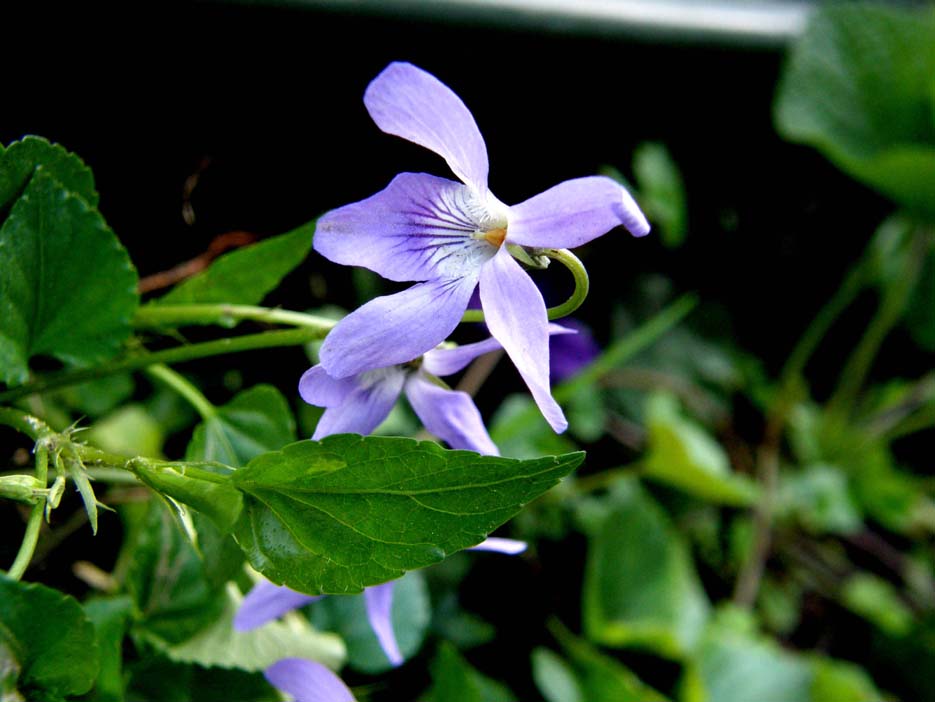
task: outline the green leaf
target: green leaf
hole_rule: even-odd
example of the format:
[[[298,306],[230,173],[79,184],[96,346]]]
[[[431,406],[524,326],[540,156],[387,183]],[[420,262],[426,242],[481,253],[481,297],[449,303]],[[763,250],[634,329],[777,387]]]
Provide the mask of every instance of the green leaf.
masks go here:
[[[337,635],[315,631],[304,619],[296,618],[288,623],[274,621],[247,632],[234,631],[233,619],[241,600],[233,585],[218,597],[224,602],[224,612],[215,622],[180,644],[168,645],[151,636],[147,639],[171,660],[183,663],[193,663],[205,667],[235,668],[246,671],[261,671],[284,658],[308,658],[322,663],[333,669],[340,667],[345,657],[345,645]]]
[[[935,218],[935,122],[932,118],[932,77],[935,73],[935,15],[930,9],[915,11],[860,4],[823,6],[813,14],[806,31],[793,50],[779,88],[775,108],[776,127],[786,139],[815,146],[846,172],[895,200],[898,204]]]
[[[550,627],[569,657],[577,674],[581,692],[583,702],[667,702],[665,697],[644,683],[627,667],[576,637],[559,625],[554,625]]]
[[[326,597],[312,606],[313,621],[319,628],[337,632],[347,645],[348,663],[352,668],[368,674],[378,674],[388,671],[393,667],[383,650],[368,620],[364,595]],[[392,616],[393,630],[404,658],[408,660],[416,654],[423,643],[431,616],[431,611],[427,587],[421,573],[414,570],[395,582],[393,597]]]
[[[654,394],[647,402],[648,454],[644,462],[644,475],[682,490],[708,501],[735,506],[749,505],[757,499],[756,484],[744,476],[732,473],[727,453],[701,427],[681,416],[676,398],[666,394]]]
[[[87,702],[123,702],[125,698],[125,683],[122,670],[123,653],[122,644],[128,620],[133,612],[133,600],[126,596],[92,599],[84,604],[85,613],[93,624],[101,658],[100,672]]]
[[[665,146],[660,143],[643,143],[638,146],[633,155],[633,170],[638,188],[638,198],[649,220],[658,226],[663,244],[669,248],[678,248],[684,241],[687,229],[687,209],[684,185],[680,171]]]
[[[846,662],[823,658],[815,658],[812,663],[814,677],[810,697],[811,702],[881,702],[885,697],[880,693],[867,673],[857,666]]]
[[[910,300],[907,312],[906,323],[913,338],[917,344],[927,351],[935,351],[935,304],[931,301],[935,300],[935,251],[931,251],[928,255],[921,271],[919,281]]]
[[[215,461],[234,467],[241,467],[258,455],[279,449],[296,439],[295,421],[284,397],[275,387],[268,385],[258,385],[236,395],[228,404],[218,408],[216,413],[196,427],[186,452],[187,460],[202,460]]]
[[[136,462],[134,466],[134,474],[143,482],[161,494],[166,495],[195,509],[207,516],[222,532],[229,533],[242,512],[243,500],[241,493],[227,481],[217,482],[193,477],[194,470],[185,471],[185,467],[206,469],[210,473],[219,467],[213,464],[180,466],[181,470],[165,465],[152,465]],[[220,480],[224,473],[218,473]]]
[[[140,614],[134,631],[149,638],[155,637],[171,644],[185,641],[223,615],[225,604],[224,590],[207,576],[204,566],[195,549],[167,509],[159,501],[151,500],[142,519],[131,532],[126,549],[130,555],[126,584]]]
[[[19,583],[0,575],[0,670],[4,671],[4,684],[9,685],[11,674],[18,669],[17,690],[26,701],[44,702],[82,694],[91,689],[100,667],[99,653],[93,627],[79,604],[71,597],[43,585]],[[15,700],[15,696],[4,688],[4,701],[7,693]]]
[[[129,666],[128,698],[132,702],[236,702],[282,702],[283,697],[270,685],[261,673],[249,673],[235,669],[207,668],[173,662],[161,656],[147,655]],[[236,691],[236,698],[232,698],[232,691]]]
[[[99,417],[110,412],[133,395],[135,387],[132,375],[128,374],[118,374],[104,378],[66,387],[54,393],[54,397],[62,402],[67,406],[84,416]],[[138,455],[159,455],[141,451]]]
[[[21,384],[28,378],[30,357],[41,354],[51,355],[69,364],[85,365],[114,356],[130,333],[130,321],[138,304],[137,275],[125,250],[96,210],[91,209],[83,200],[64,189],[40,167],[0,228],[0,332],[0,382]]]
[[[68,473],[76,487],[79,493],[86,511],[93,534],[97,534],[98,518],[98,503],[92,486],[89,478],[82,465],[73,462],[69,464]]]
[[[790,512],[809,530],[815,533],[829,533],[848,534],[859,530],[862,524],[862,516],[851,494],[846,475],[836,466],[825,464],[812,464],[795,473],[785,472],[782,476],[780,495],[780,510]]]
[[[476,670],[449,644],[443,642],[431,667],[433,686],[428,696],[429,702],[515,702],[516,698],[508,689],[498,682],[484,676]]]
[[[590,539],[585,574],[583,612],[584,626],[588,639],[607,646],[647,648],[667,657],[683,657],[695,645],[708,616],[709,605],[684,542],[663,511],[635,480],[622,479],[615,486],[610,498],[613,508]]]
[[[888,582],[870,573],[857,573],[849,578],[842,586],[841,597],[844,605],[854,612],[872,622],[879,628],[891,636],[898,637],[907,635],[913,627],[914,617],[910,608],[902,601],[896,588]]]
[[[233,484],[245,492],[244,512],[235,529],[235,537],[254,567],[275,583],[312,594],[361,592],[364,587],[395,579],[404,572],[435,563],[457,551],[476,544],[521,509],[524,504],[544,493],[583,461],[583,452],[524,461],[442,449],[438,444],[395,438],[340,435],[325,438],[322,442],[304,441],[256,458],[232,475]]]
[[[801,702],[809,700],[814,677],[811,666],[804,660],[787,653],[773,642],[755,633],[753,623],[748,614],[733,610],[720,611],[707,630],[687,669],[683,680],[681,702]],[[831,702],[816,699],[813,702]]]
[[[531,659],[533,678],[538,689],[547,702],[585,702],[581,689],[575,676],[569,665],[556,654],[548,649],[540,647],[533,650]],[[600,702],[600,698],[595,698],[594,702]]]
[[[86,438],[88,443],[107,452],[129,457],[144,456],[156,457],[160,455],[165,437],[161,426],[142,404],[131,403],[122,406],[93,424],[89,430]]]
[[[311,248],[315,222],[310,222],[288,233],[269,238],[254,245],[233,251],[218,258],[207,269],[185,281],[151,304],[159,305],[212,303],[250,305],[259,304],[265,296],[277,286],[282,278],[302,262]]]
[[[92,172],[77,155],[70,153],[58,144],[53,144],[41,137],[27,136],[21,140],[13,143],[5,150],[0,149],[0,213],[5,212],[24,191],[30,179],[39,167],[53,178],[67,191],[81,198],[91,207],[96,207],[99,199],[95,187]]]
[[[607,422],[607,413],[599,394],[600,390],[592,384],[582,384],[568,400],[566,413],[571,431],[576,438],[583,442],[592,443],[597,441],[604,433]]]

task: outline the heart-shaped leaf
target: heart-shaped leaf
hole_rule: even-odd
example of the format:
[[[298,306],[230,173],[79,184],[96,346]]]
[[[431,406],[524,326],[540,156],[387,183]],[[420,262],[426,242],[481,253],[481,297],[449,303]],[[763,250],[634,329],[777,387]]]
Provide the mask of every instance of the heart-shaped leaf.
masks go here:
[[[786,139],[815,146],[845,171],[901,204],[930,218],[935,218],[935,122],[933,118],[933,77],[935,73],[935,14],[930,9],[915,11],[864,4],[835,4],[816,10],[804,35],[794,48],[778,92],[775,108],[776,126]]]
[[[90,207],[85,200],[67,190],[43,167],[39,167],[0,229],[0,382],[19,384],[28,379],[28,359],[39,354],[51,355],[67,363],[80,365],[102,360],[114,355],[131,332],[130,321],[138,304],[137,275],[126,252],[98,212]]]
[[[319,442],[304,441],[258,457],[231,475],[234,485],[245,492],[244,510],[235,528],[235,537],[254,567],[272,581],[309,594],[359,592],[367,586],[397,578],[406,571],[436,563],[452,553],[474,545],[579,465],[585,456],[582,452],[524,461],[442,449],[437,444],[400,438],[336,435]]]
[[[95,638],[95,630],[78,603],[71,597],[43,585],[19,583],[0,574],[0,670],[17,669],[19,674],[14,683],[21,697],[6,688],[6,675],[0,682],[4,684],[0,691],[4,700],[8,699],[55,700],[85,693],[92,687],[99,670],[99,653]]]

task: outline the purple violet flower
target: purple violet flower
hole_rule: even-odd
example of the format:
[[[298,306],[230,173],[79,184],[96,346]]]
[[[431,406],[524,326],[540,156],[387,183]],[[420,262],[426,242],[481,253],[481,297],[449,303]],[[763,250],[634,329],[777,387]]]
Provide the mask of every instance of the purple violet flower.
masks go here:
[[[278,661],[265,670],[265,678],[276,688],[292,696],[296,702],[356,702],[356,698],[338,676],[321,663],[301,658],[286,658]]]
[[[451,375],[461,370],[478,356],[501,347],[500,342],[492,338],[483,341],[451,348],[439,348],[426,352],[421,359],[409,363],[371,370],[340,379],[330,376],[321,363],[304,372],[299,384],[300,395],[307,403],[326,408],[312,437],[315,441],[336,433],[369,434],[386,418],[401,393],[405,393],[412,407],[428,431],[447,442],[452,448],[473,450],[486,455],[499,455],[499,451],[490,438],[472,398],[466,393],[449,389],[440,384],[436,377]],[[575,333],[556,324],[548,324],[548,332],[554,336]]]
[[[551,376],[555,381],[560,381],[570,377],[583,367],[600,355],[600,348],[594,339],[588,326],[583,323],[573,319],[565,318],[561,323],[577,333],[550,337],[550,368]]]
[[[568,424],[550,392],[547,311],[538,288],[510,254],[509,245],[532,248],[568,248],[582,245],[621,224],[637,237],[647,234],[650,226],[631,195],[617,183],[607,177],[587,177],[566,181],[510,208],[488,191],[488,160],[485,142],[470,112],[454,92],[432,75],[408,63],[391,63],[367,88],[363,102],[380,130],[401,137],[432,150],[444,158],[461,183],[426,174],[402,173],[377,195],[329,212],[318,220],[313,247],[332,262],[366,267],[391,280],[418,282],[403,292],[374,299],[344,318],[327,337],[321,349],[321,365],[331,378],[341,379],[406,362],[437,346],[456,328],[477,285],[487,325],[521,373],[542,413],[556,432],[564,431]]]
[[[320,599],[321,595],[316,596],[299,593],[285,586],[276,585],[265,579],[257,583],[245,597],[234,618],[233,624],[236,631],[247,631],[256,628],[293,610]],[[391,615],[395,580],[364,589],[364,596],[368,620],[384,652],[393,666],[401,665],[404,659],[393,631]],[[525,542],[506,538],[490,537],[468,550],[493,552],[511,555],[522,553],[528,546]]]

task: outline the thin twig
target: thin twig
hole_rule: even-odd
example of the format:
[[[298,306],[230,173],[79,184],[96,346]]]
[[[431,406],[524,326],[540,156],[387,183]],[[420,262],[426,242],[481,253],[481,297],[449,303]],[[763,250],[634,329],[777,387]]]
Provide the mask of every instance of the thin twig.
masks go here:
[[[213,239],[206,251],[191,259],[177,265],[170,269],[141,278],[138,285],[139,294],[143,294],[170,287],[200,272],[209,266],[213,260],[230,249],[246,246],[255,242],[259,238],[254,234],[243,231],[232,231],[218,236]]]

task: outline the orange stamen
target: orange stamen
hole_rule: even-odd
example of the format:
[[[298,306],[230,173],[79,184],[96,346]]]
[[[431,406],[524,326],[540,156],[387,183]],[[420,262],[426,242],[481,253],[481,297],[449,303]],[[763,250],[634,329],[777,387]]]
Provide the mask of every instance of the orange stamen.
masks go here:
[[[505,228],[496,228],[488,231],[484,233],[484,239],[496,248],[499,248],[504,242],[507,232]]]

